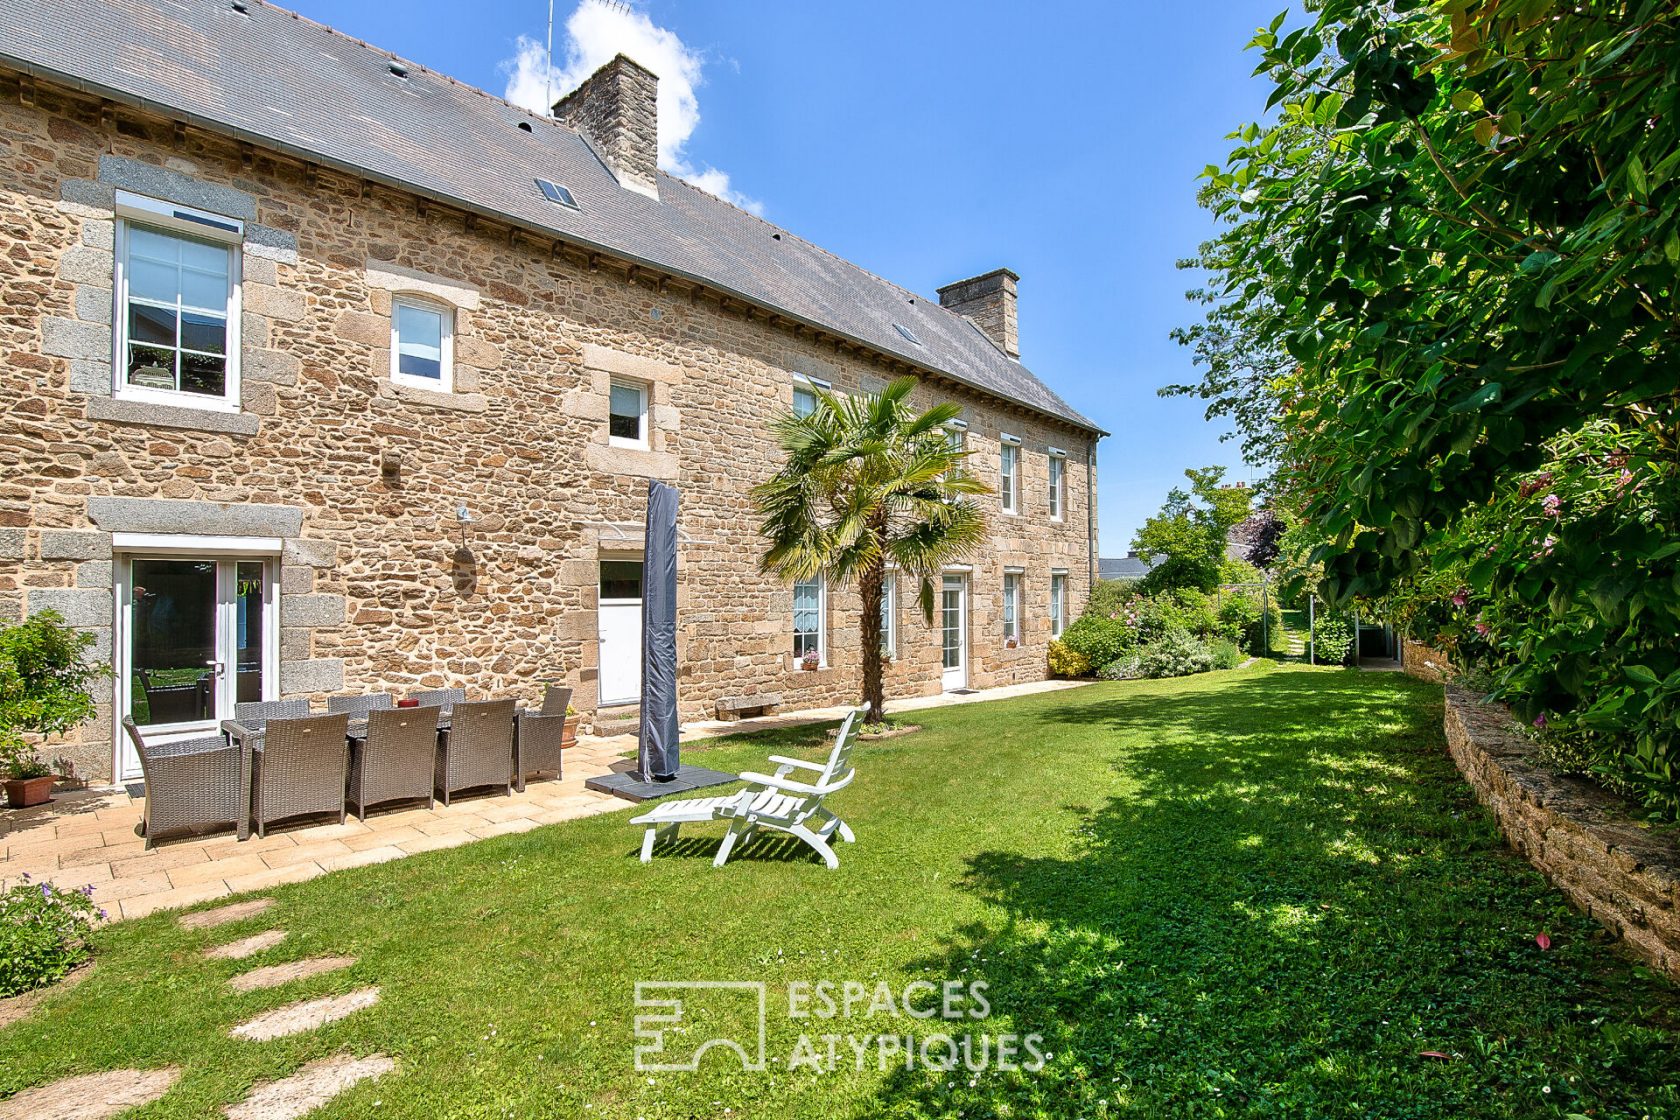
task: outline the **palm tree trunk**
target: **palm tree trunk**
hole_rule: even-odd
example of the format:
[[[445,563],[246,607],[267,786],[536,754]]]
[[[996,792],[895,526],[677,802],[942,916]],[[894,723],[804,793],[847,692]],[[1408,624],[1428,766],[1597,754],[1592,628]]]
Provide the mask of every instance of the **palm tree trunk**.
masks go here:
[[[861,630],[862,654],[863,698],[869,709],[868,722],[878,722],[886,716],[884,704],[881,609],[884,591],[884,568],[877,563],[865,569],[861,574],[859,585],[862,608]]]

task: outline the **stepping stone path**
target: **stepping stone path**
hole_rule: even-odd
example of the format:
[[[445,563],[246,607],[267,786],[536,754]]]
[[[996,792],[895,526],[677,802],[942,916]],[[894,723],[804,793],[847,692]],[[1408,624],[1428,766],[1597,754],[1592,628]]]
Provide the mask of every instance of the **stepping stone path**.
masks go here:
[[[0,1120],[102,1120],[161,1098],[180,1076],[180,1071],[173,1067],[153,1070],[126,1069],[75,1076],[21,1092],[0,1103]]]
[[[285,930],[273,929],[211,949],[204,954],[207,959],[225,960],[241,960],[270,948],[284,940],[288,936]]]
[[[345,968],[356,963],[356,958],[347,956],[329,956],[291,962],[255,969],[231,978],[229,983],[233,990],[243,993],[276,987],[289,982]]]
[[[201,929],[210,928],[238,921],[263,913],[276,902],[272,897],[265,897],[203,911],[199,911],[183,915],[178,918],[178,924],[185,929]]]
[[[233,1028],[230,1033],[234,1037],[252,1041],[265,1041],[305,1032],[346,1017],[377,1002],[381,993],[377,986],[368,986],[340,996],[302,1001],[267,1012]]]
[[[395,1067],[394,1060],[380,1053],[363,1058],[341,1055],[309,1063],[288,1078],[259,1085],[244,1100],[225,1109],[228,1120],[294,1120],[309,1113],[360,1081],[381,1076]]]
[[[0,1120],[103,1120],[162,1098],[181,1075],[174,1067],[155,1070],[127,1069],[75,1076],[23,1091],[0,1103]],[[289,1077],[256,1086],[244,1100],[223,1109],[230,1120],[293,1120],[309,1113],[361,1081],[381,1076],[396,1067],[393,1058],[378,1053],[364,1058],[340,1055],[309,1063]],[[231,1029],[232,1037],[261,1042],[307,1032],[376,1004],[381,996],[378,986],[367,986],[342,995],[296,1002],[264,1013]],[[356,963],[355,957],[328,955],[253,969],[229,979],[230,989],[240,993],[272,989],[292,981],[344,969]],[[178,925],[189,930],[210,929],[258,916],[275,904],[273,898],[260,898],[179,916]],[[288,935],[284,929],[271,929],[204,951],[204,957],[213,960],[242,960],[280,944]]]

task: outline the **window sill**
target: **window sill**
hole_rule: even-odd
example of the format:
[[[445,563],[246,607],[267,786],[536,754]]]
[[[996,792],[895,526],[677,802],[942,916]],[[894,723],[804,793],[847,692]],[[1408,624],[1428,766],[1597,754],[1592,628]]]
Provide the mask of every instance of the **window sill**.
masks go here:
[[[406,403],[447,410],[474,413],[482,413],[488,411],[488,398],[481,394],[473,393],[455,393],[417,387],[386,380],[380,383],[379,396],[386,399],[393,399]]]
[[[254,436],[260,429],[260,418],[256,415],[216,408],[158,402],[153,400],[95,396],[88,399],[86,417],[91,420],[156,427]]]
[[[622,437],[614,437],[610,436],[608,440],[608,447],[639,451],[651,451],[651,445],[645,440],[633,440]]]

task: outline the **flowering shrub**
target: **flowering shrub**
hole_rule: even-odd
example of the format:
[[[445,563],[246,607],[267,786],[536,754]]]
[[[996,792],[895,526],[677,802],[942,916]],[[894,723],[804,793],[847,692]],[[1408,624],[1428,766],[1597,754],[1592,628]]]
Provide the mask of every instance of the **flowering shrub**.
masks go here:
[[[94,888],[90,886],[68,892],[48,883],[32,882],[26,872],[21,883],[0,896],[0,997],[13,995],[56,981],[87,957],[86,939],[94,920],[106,916],[91,900]]]
[[[0,776],[19,778],[42,776],[52,771],[38,760],[23,733],[43,735],[67,731],[94,715],[92,685],[110,670],[85,656],[95,641],[94,636],[71,629],[55,611],[39,611],[21,623],[0,628]]]
[[[1314,620],[1313,641],[1313,651],[1315,662],[1322,665],[1335,665],[1346,664],[1352,651],[1353,640],[1351,630],[1347,622],[1336,616],[1320,615]]]
[[[1100,667],[1113,662],[1137,644],[1137,632],[1127,618],[1108,618],[1087,612],[1065,630],[1059,642],[1069,650],[1082,656],[1092,665]]]
[[[1154,678],[1183,676],[1210,671],[1214,666],[1214,654],[1207,644],[1185,631],[1174,629],[1140,653],[1140,665],[1143,675]]]
[[[1089,675],[1093,668],[1091,661],[1084,655],[1072,649],[1059,640],[1051,640],[1048,649],[1048,669],[1052,676],[1064,678],[1079,678]]]

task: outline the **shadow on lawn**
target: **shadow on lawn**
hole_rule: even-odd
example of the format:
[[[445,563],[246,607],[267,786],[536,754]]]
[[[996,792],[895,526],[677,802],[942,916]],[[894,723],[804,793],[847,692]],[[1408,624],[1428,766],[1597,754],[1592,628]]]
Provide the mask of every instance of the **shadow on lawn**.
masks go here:
[[[1669,1114],[1680,1069],[1673,988],[1642,980],[1595,941],[1596,925],[1570,912],[1537,875],[1507,853],[1442,750],[1439,693],[1406,678],[1274,672],[1165,696],[1133,691],[1109,701],[1053,707],[1037,718],[1115,734],[1110,763],[1139,787],[1081,815],[1068,856],[1045,857],[991,849],[970,857],[963,887],[1001,908],[1002,922],[971,926],[919,966],[940,977],[987,980],[993,1015],[972,1033],[1039,1032],[1052,1059],[1041,1073],[897,1071],[859,1116],[1350,1115],[1422,1117]],[[1546,928],[1558,945],[1542,954],[1532,939]]]

